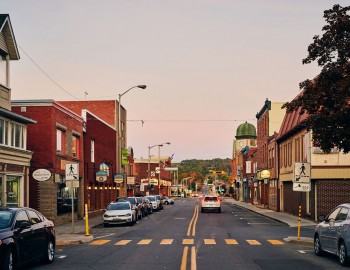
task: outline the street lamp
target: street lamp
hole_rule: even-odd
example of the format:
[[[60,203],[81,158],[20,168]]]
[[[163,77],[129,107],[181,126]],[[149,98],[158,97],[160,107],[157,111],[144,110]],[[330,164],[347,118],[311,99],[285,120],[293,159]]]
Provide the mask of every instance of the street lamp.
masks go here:
[[[170,145],[170,142],[165,142],[161,144],[157,144],[152,146],[148,146],[148,159],[149,157],[148,162],[148,185],[150,182],[150,158],[151,160],[150,150],[155,147],[158,146],[158,152],[159,164],[159,168],[158,185],[158,191],[160,191],[160,169],[161,165],[160,156],[160,147],[163,147],[164,144]]]
[[[118,105],[118,152],[118,171],[121,175],[121,164],[122,166],[121,157],[121,141],[123,137],[122,131],[121,128],[121,97],[127,93],[131,90],[135,88],[145,89],[148,86],[144,85],[137,85],[128,89],[128,90],[121,94],[119,94]],[[123,185],[126,180],[124,176],[123,183]],[[125,187],[125,192],[126,190],[126,185],[124,185]]]

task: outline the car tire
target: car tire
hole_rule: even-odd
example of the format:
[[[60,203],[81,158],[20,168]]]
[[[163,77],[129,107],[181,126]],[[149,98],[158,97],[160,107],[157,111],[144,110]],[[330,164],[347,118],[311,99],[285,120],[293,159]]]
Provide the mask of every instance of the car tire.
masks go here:
[[[348,264],[347,250],[344,242],[345,241],[341,241],[341,244],[340,242],[338,251],[339,259],[339,263],[343,266],[347,266]]]
[[[168,205],[170,203],[166,201],[165,204]]]
[[[110,225],[106,223],[102,224],[105,226],[103,227],[108,227]]]
[[[2,266],[1,269],[7,270],[12,269],[16,269],[16,257],[12,249],[10,248],[8,249],[7,249],[5,254],[4,255],[4,259],[1,266]]]
[[[322,249],[320,240],[318,234],[316,237],[315,235],[314,242],[314,252],[316,256],[321,256],[323,255],[323,251]]]
[[[54,243],[52,239],[49,239],[46,246],[46,252],[43,259],[44,259],[43,262],[47,264],[51,264],[54,260],[55,254],[55,247]]]
[[[221,208],[219,208],[218,211],[218,213],[221,213]]]

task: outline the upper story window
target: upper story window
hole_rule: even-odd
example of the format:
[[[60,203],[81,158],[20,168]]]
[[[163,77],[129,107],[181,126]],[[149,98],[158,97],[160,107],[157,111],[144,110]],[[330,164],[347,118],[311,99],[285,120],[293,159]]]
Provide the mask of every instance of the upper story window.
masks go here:
[[[66,134],[65,130],[64,130],[57,128],[56,131],[56,152],[60,154],[66,154]]]
[[[26,149],[26,126],[9,120],[8,119],[0,118],[0,144],[7,145],[7,146],[19,148]]]
[[[72,140],[72,156],[78,158],[80,158],[80,137],[74,134],[73,133]]]
[[[7,60],[5,56],[0,54],[0,84],[5,85],[3,86],[8,86],[7,83]]]
[[[94,163],[95,161],[95,141],[93,140],[91,140],[91,162]]]

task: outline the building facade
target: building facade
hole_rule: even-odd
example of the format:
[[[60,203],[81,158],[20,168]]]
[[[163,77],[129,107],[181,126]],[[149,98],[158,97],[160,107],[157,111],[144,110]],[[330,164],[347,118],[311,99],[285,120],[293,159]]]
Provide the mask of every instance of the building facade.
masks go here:
[[[10,62],[14,60],[19,60],[20,58],[11,23],[9,15],[5,14],[0,14],[0,206],[9,206],[16,207],[29,206],[29,171],[32,155],[32,151],[28,150],[27,139],[27,134],[28,124],[33,124],[36,122],[28,117],[24,117],[11,110],[11,94],[12,90],[10,86]]]
[[[84,164],[83,153],[83,121],[82,117],[69,110],[53,100],[23,100],[21,101],[12,101],[12,110],[22,116],[36,120],[36,124],[28,126],[27,136],[28,140],[27,146],[33,153],[29,177],[29,189],[30,195],[29,206],[40,211],[46,216],[57,224],[71,220],[72,207],[74,209],[76,218],[84,216],[83,171]],[[51,172],[51,177],[45,181],[38,181],[33,176],[33,172],[39,169],[43,169]],[[75,181],[67,181],[66,176],[67,172],[72,174]]]

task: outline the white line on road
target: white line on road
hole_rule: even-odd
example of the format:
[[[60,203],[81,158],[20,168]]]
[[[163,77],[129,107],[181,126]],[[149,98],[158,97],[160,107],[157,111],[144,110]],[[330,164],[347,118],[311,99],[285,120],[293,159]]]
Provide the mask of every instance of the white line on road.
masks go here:
[[[110,234],[98,237],[94,237],[94,239],[97,239],[106,237],[114,235],[116,233],[111,233],[113,234]]]
[[[62,255],[57,257],[58,259],[62,259],[68,256],[65,255]]]

